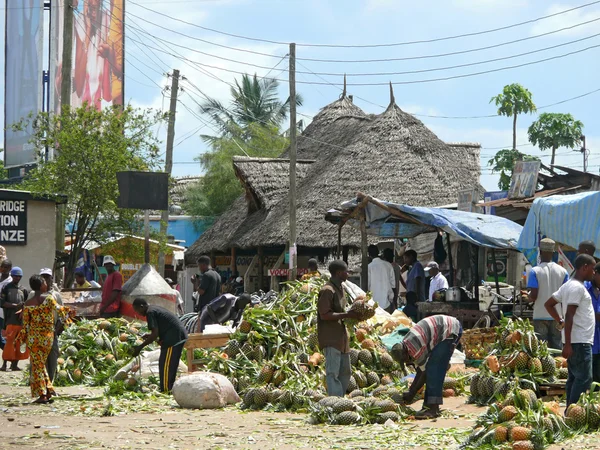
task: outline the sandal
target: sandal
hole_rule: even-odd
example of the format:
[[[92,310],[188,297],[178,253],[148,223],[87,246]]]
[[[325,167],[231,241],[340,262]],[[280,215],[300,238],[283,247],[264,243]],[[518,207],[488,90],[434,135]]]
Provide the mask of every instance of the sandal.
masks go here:
[[[40,397],[32,403],[36,404],[46,404],[50,401],[44,396],[40,396]]]
[[[441,414],[439,410],[435,411],[426,407],[424,407],[421,411],[417,412],[414,416],[416,421],[417,420],[427,420],[439,418]]]

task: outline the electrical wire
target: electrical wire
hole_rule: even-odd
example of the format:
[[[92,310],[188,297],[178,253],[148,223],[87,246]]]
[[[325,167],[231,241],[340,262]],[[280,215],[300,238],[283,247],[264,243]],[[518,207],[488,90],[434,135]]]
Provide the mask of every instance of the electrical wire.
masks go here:
[[[600,3],[600,0],[596,0],[582,5],[547,15],[521,22],[491,29],[457,35],[428,39],[393,43],[371,44],[328,44],[298,43],[297,46],[310,47],[341,48],[366,48],[393,47],[444,41],[476,36],[502,31],[533,23],[561,15]],[[279,45],[288,45],[288,43],[284,42],[247,36],[226,32],[212,28],[206,27],[183,20],[152,9],[144,6],[134,1],[130,0],[130,3],[153,13],[187,25],[226,36],[250,41],[267,43]]]

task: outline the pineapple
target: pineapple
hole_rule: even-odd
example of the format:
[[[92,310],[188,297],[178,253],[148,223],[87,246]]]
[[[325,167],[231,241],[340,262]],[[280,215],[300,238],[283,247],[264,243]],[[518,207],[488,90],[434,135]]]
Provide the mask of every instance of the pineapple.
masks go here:
[[[356,390],[358,386],[356,380],[354,376],[351,376],[348,385],[347,392],[352,392]]]
[[[390,354],[388,353],[382,353],[381,358],[381,365],[383,369],[387,369],[388,370],[394,367],[394,361]]]
[[[251,407],[254,403],[254,393],[255,389],[249,389],[245,394],[243,398],[243,406],[249,408],[247,407]]]
[[[397,411],[397,407],[395,403],[391,400],[390,400],[384,399],[386,400],[380,400],[375,403],[375,407],[379,408],[382,412],[393,412]]]
[[[594,430],[598,428],[600,425],[600,415],[596,405],[590,404],[588,406],[587,419],[587,423],[589,428]]]
[[[349,425],[354,424],[360,422],[360,418],[359,414],[353,411],[345,411],[338,414],[334,417],[334,423],[338,425]]]
[[[228,343],[225,349],[226,350],[223,352],[227,354],[229,358],[234,358],[239,354],[240,350],[240,346],[239,342],[235,339],[231,339]]]
[[[522,338],[522,334],[519,330],[515,330],[510,336],[510,342],[512,345],[516,345],[520,343]]]
[[[485,358],[485,363],[492,373],[497,373],[500,371],[500,367],[498,359],[495,355],[492,355]]]
[[[258,382],[261,384],[268,384],[271,380],[273,378],[274,372],[273,368],[269,365],[265,365],[261,370],[258,377]]]
[[[359,388],[365,388],[367,385],[367,380],[366,376],[363,372],[359,371],[356,371],[354,375],[356,381]]]
[[[254,348],[254,349],[252,353],[252,359],[259,363],[262,362],[266,355],[266,352],[264,348],[260,345],[259,345]]]
[[[275,386],[279,386],[284,382],[286,378],[284,373],[280,370],[276,372],[275,372],[273,376],[272,382]]]
[[[554,375],[556,371],[556,363],[554,359],[549,355],[545,355],[540,359],[542,366],[542,370],[545,375]]]
[[[557,378],[560,380],[566,380],[568,377],[568,368],[560,368],[557,373]]]
[[[453,397],[457,394],[456,393],[454,389],[444,389],[443,392],[443,397],[447,398],[448,397]]]
[[[528,366],[529,360],[529,355],[525,352],[519,352],[515,359],[515,368],[520,371],[521,371],[525,370]]]
[[[479,390],[479,381],[481,377],[482,376],[478,373],[471,378],[470,385],[470,392],[473,397],[479,397],[481,394]]]
[[[239,330],[241,333],[248,334],[252,330],[252,326],[251,325],[248,321],[244,320],[242,320],[239,326]]]
[[[318,335],[315,333],[313,333],[308,337],[307,342],[307,346],[311,349],[317,349],[319,344],[318,341]]]
[[[365,366],[370,367],[372,366],[373,362],[373,356],[370,350],[364,349],[359,352],[358,357],[359,361],[361,361]]]
[[[396,394],[401,394],[401,391],[397,388],[393,387],[389,387],[391,388],[388,388],[387,393],[388,397],[392,398],[391,397]]]
[[[531,389],[527,389],[526,388],[525,393],[528,394],[530,401],[530,405],[533,406],[537,401],[537,394]]]
[[[494,391],[495,379],[492,377],[485,377],[480,380],[480,385],[479,387],[483,397],[487,399],[488,399],[493,396]]]
[[[528,363],[528,367],[530,372],[537,374],[542,373],[543,371],[542,363],[540,359],[538,358],[531,358]]]
[[[384,385],[388,385],[393,384],[393,380],[392,379],[389,375],[386,375],[381,378],[381,384]]]
[[[393,411],[389,411],[378,414],[376,421],[382,424],[390,420],[396,423],[399,419],[397,412]]]
[[[350,352],[350,356],[351,364],[352,366],[356,366],[358,364],[359,358],[359,351],[355,349],[351,349]]]
[[[364,396],[364,392],[361,390],[356,389],[352,391],[351,391],[349,395],[350,399],[351,398],[361,397]]]
[[[250,385],[250,381],[248,378],[244,377],[240,377],[238,380],[238,392],[244,392]]]
[[[275,404],[278,402],[279,398],[283,395],[284,391],[276,389],[275,389],[268,394],[268,403]]]
[[[286,408],[288,408],[292,406],[294,399],[292,393],[289,391],[284,391],[282,395],[280,396],[278,400],[279,404]]]
[[[500,410],[499,415],[499,421],[502,422],[507,422],[513,419],[517,414],[518,413],[517,409],[513,406],[508,405]]]
[[[515,450],[534,450],[535,448],[534,444],[531,441],[527,440],[523,440],[519,441],[513,442],[512,449]]]
[[[349,411],[353,411],[357,408],[356,407],[355,403],[351,400],[347,398],[337,398],[337,400],[333,403],[332,408],[333,412],[337,414],[342,412]]]
[[[298,359],[299,363],[303,364],[307,364],[309,361],[309,356],[307,353],[303,352],[298,355]]]
[[[445,377],[443,384],[443,389],[451,389],[455,390],[457,386],[457,380],[451,377]]]
[[[507,441],[508,437],[508,430],[506,427],[502,426],[498,426],[494,431],[494,441],[497,443],[503,443]]]
[[[384,396],[387,392],[387,387],[383,386],[379,386],[373,390],[372,395],[375,397],[380,397]]]
[[[366,376],[367,380],[367,385],[369,386],[378,385],[380,384],[380,380],[378,375],[374,372],[368,372]]]
[[[391,400],[398,404],[400,404],[404,403],[403,396],[400,392],[394,392],[396,393],[390,394],[390,396]]]
[[[534,333],[529,333],[523,337],[523,342],[526,349],[530,354],[534,354],[538,351],[539,343],[538,339]]]
[[[376,347],[374,342],[370,339],[364,339],[366,340],[362,341],[361,346],[363,349],[373,350]]]
[[[365,330],[361,328],[357,329],[355,334],[358,342],[362,342],[367,338],[367,334],[366,330]]]
[[[510,436],[512,441],[528,441],[531,435],[531,430],[527,428],[521,426],[517,426],[517,427],[512,428],[510,432]]]
[[[253,403],[255,407],[261,408],[265,406],[268,402],[269,398],[269,394],[267,390],[264,388],[258,388],[254,390]]]
[[[252,354],[254,349],[250,343],[247,342],[242,346],[241,351],[246,357],[250,358]]]
[[[507,396],[514,385],[508,381],[500,380],[495,384],[494,393],[494,394],[503,398]]]
[[[578,429],[582,428],[586,423],[586,413],[583,407],[575,404],[571,404],[568,408],[566,414],[567,419],[566,422],[571,428]]]

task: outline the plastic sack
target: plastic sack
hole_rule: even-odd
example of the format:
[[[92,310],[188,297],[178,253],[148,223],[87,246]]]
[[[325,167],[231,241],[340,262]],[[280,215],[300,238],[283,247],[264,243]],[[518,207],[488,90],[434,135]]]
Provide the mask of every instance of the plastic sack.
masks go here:
[[[227,378],[217,373],[201,372],[198,372],[179,378],[175,383],[172,390],[173,397],[182,408],[197,409],[213,409],[222,408],[230,404],[238,403],[240,399],[233,386]]]
[[[158,377],[159,375],[159,370],[158,363],[160,355],[160,349],[144,352],[139,356],[134,358],[117,372],[114,376],[114,380],[125,380],[130,372],[137,377],[147,378],[152,375]],[[179,373],[187,373],[188,369],[186,365],[180,360],[178,370]]]

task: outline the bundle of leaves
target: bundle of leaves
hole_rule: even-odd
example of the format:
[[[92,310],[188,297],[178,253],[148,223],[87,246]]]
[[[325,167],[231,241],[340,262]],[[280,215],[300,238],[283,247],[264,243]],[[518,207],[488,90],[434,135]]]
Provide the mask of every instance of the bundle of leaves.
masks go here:
[[[324,356],[320,352],[317,335],[317,306],[318,294],[325,281],[314,279],[309,283],[292,282],[275,301],[246,310],[237,331],[232,335],[226,347],[219,351],[203,350],[196,353],[196,358],[203,369],[220,373],[228,377],[242,397],[251,388],[265,388],[271,391],[280,390],[298,393],[309,391],[325,392]],[[361,388],[373,388],[400,380],[404,374],[398,370],[399,366],[387,352],[375,330],[366,324],[360,323],[357,330],[349,330],[351,351],[350,355],[353,372],[348,392]],[[295,404],[296,409],[301,405]]]
[[[61,386],[78,384],[97,385],[105,385],[116,373],[121,367],[131,360],[132,346],[142,344],[141,336],[149,331],[140,322],[130,322],[121,318],[112,318],[110,319],[82,320],[71,325],[59,337],[60,356],[58,360],[58,367],[54,385]],[[134,379],[120,380],[134,387],[138,381]]]
[[[533,326],[527,321],[520,319],[513,320],[504,318],[497,330],[497,338],[491,353],[484,361],[478,373],[471,379],[469,403],[488,404],[493,401],[499,396],[503,396],[515,385],[527,389],[531,389],[537,392],[540,384],[552,384],[558,382],[557,375],[564,376],[564,371],[556,369],[558,364],[562,366],[562,362],[557,362],[549,350],[545,342],[540,342],[534,333]]]
[[[543,449],[552,443],[559,442],[572,435],[572,431],[566,424],[562,416],[560,405],[556,402],[550,402],[546,403],[538,399],[534,391],[513,387],[502,401],[497,401],[488,408],[487,412],[479,417],[472,432],[463,445],[463,449],[487,449],[510,448],[522,450],[535,449]]]

